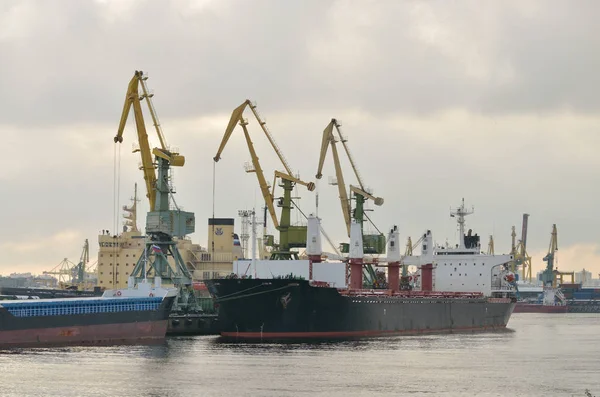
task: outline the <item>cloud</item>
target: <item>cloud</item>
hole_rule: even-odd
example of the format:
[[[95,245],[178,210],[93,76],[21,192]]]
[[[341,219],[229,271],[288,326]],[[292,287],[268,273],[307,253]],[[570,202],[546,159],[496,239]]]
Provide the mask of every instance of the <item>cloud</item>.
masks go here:
[[[115,135],[127,85],[137,68],[149,72],[148,83],[168,142],[186,155],[186,166],[174,171],[177,204],[196,213],[194,241],[206,245],[208,216],[235,216],[238,209],[262,206],[255,176],[242,171],[249,152],[239,130],[235,131],[218,164],[212,162],[232,109],[247,98],[254,99],[293,168],[306,180],[314,180],[322,131],[332,117],[340,119],[365,183],[386,201],[370,215],[382,232],[397,222],[404,238],[431,228],[437,241],[456,240],[456,226],[448,217],[448,209],[464,198],[477,209],[467,223],[482,236],[495,235],[497,252],[509,251],[511,225],[519,227],[522,212],[530,213],[530,250],[544,251],[552,223],[557,223],[564,248],[598,241],[596,206],[600,137],[597,133],[599,100],[594,85],[600,60],[596,15],[600,7],[598,2],[557,3],[550,7],[543,1],[478,2],[308,1],[298,3],[265,1],[21,1],[0,4],[0,49],[6,62],[0,63],[0,107],[5,166],[0,171],[6,209],[2,221],[9,226],[0,236],[14,244],[7,263],[49,267],[78,248],[86,237],[93,248],[100,229],[120,230],[120,206],[127,203],[136,181],[142,198],[146,190],[138,167],[139,155],[130,152],[137,137],[130,119],[121,145],[115,146],[111,138]],[[326,183],[334,168],[329,157],[319,186],[321,215],[326,229],[335,241],[344,241],[345,232],[336,189]],[[280,165],[255,122],[250,131],[268,180]],[[79,237],[60,244],[58,251],[33,250],[39,243],[63,230],[76,230]],[[298,188],[304,212],[314,211],[314,196]],[[348,183],[354,183],[347,161],[343,160]],[[148,132],[155,146],[154,132],[146,114]],[[147,211],[147,203],[142,199],[139,212]]]
[[[600,245],[593,243],[579,243],[563,247],[559,245],[559,249],[555,254],[555,269],[565,272],[571,272],[569,271],[580,272],[583,270],[590,271],[593,278],[600,278]],[[546,268],[546,263],[542,260],[547,253],[547,251],[537,251],[532,254],[532,274],[534,278],[537,272]],[[565,278],[565,282],[570,282],[570,279]]]
[[[16,239],[3,242],[0,247],[5,256],[6,260],[1,269],[3,273],[8,272],[30,272],[40,274],[44,271],[50,271],[54,266],[58,266],[62,260],[67,258],[72,262],[77,263],[82,250],[84,238],[81,230],[68,229],[64,230],[60,230],[50,235],[30,235],[28,239]],[[81,246],[78,251],[77,246]]]
[[[0,64],[0,104],[6,112],[4,123],[43,124],[113,121],[121,109],[114,93],[124,91],[135,69],[148,70],[163,99],[162,116],[184,118],[226,111],[237,101],[249,95],[279,112],[294,109],[313,111],[324,107],[361,109],[373,113],[400,113],[427,114],[458,107],[488,114],[548,112],[564,108],[588,113],[598,109],[599,101],[590,82],[600,62],[594,16],[600,11],[598,2],[582,1],[575,8],[563,2],[548,8],[543,1],[487,3],[468,1],[458,3],[434,2],[391,2],[309,1],[298,3],[263,1],[202,2],[128,1],[88,1],[6,2],[0,25],[0,49],[8,61]]]

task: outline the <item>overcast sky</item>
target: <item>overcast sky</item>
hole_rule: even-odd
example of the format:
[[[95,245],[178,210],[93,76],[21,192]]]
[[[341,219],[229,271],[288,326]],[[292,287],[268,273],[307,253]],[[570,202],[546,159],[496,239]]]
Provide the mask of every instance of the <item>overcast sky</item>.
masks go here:
[[[191,239],[206,247],[208,219],[214,208],[216,217],[235,217],[239,233],[238,210],[262,206],[256,177],[242,169],[249,156],[241,130],[236,129],[215,169],[215,199],[213,204],[213,160],[232,109],[248,98],[255,102],[292,167],[306,180],[315,180],[322,132],[332,117],[340,119],[363,180],[386,203],[369,214],[382,232],[397,224],[403,241],[431,229],[437,242],[457,242],[456,225],[447,213],[464,198],[475,210],[466,225],[482,236],[483,246],[493,233],[497,252],[509,252],[511,225],[519,230],[523,212],[531,214],[528,244],[535,271],[542,268],[553,222],[558,225],[558,269],[600,271],[600,218],[597,204],[600,193],[600,94],[600,27],[600,2],[594,1],[343,1],[112,1],[5,0],[0,3],[0,128],[3,144],[1,176],[3,198],[0,273],[49,271],[65,257],[77,263],[84,239],[90,239],[92,258],[97,256],[97,235],[101,229],[115,230],[115,173],[118,177],[119,206],[127,204],[137,181],[143,199],[145,194],[139,154],[130,153],[137,136],[131,119],[119,149],[113,144],[128,83],[136,69],[148,72],[148,81],[167,141],[186,155],[186,165],[174,173],[177,203],[196,214],[196,230]],[[328,234],[337,242],[347,239],[336,188],[326,182],[335,172],[329,156],[319,186],[319,213]],[[249,127],[268,180],[279,165],[258,125],[252,121]],[[299,186],[303,211],[315,212],[315,196]],[[346,183],[356,183],[345,159]],[[151,124],[147,122],[153,145],[157,144]],[[140,202],[141,211],[147,211],[147,201]]]

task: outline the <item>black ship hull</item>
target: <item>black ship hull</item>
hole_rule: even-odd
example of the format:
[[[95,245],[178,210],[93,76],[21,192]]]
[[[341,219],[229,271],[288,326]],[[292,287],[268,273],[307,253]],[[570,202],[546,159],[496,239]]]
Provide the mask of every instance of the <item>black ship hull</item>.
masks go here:
[[[39,347],[77,345],[98,345],[159,343],[165,340],[168,319],[175,297],[165,297],[157,310],[132,311],[63,315],[21,317],[12,315],[9,311],[4,308],[0,307],[0,348],[17,347]]]
[[[343,339],[382,335],[435,333],[498,330],[506,327],[516,303],[515,298],[489,298],[473,295],[442,294],[427,296],[419,296],[415,293],[398,295],[366,293],[345,295],[335,288],[315,286],[304,280],[270,279],[216,279],[205,282],[219,306],[219,320],[222,338],[229,340]]]

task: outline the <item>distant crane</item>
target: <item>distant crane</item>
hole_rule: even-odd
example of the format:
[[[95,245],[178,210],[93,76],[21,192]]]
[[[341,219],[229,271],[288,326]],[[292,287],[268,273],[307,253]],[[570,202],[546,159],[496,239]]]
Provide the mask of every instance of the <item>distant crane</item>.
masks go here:
[[[511,253],[513,256],[513,260],[510,265],[513,273],[517,273],[520,266],[522,270],[522,278],[524,282],[531,282],[532,278],[531,262],[531,258],[528,254],[526,249],[527,243],[528,222],[529,214],[523,213],[521,238],[517,243],[516,240],[515,226],[512,227],[511,240]]]
[[[413,244],[410,235],[407,239],[407,243],[405,249],[404,257],[409,257],[413,255],[413,250],[421,244],[424,239],[426,235],[424,234]],[[404,277],[408,276],[408,265],[402,263],[402,276]]]
[[[557,231],[556,224],[553,224],[550,242],[548,252],[543,259],[546,263],[546,269],[542,272],[541,279],[544,286],[551,286],[555,287],[555,254],[558,249],[557,242]]]
[[[86,276],[87,272],[86,265],[89,261],[89,246],[88,239],[85,239],[85,241],[81,255],[78,264],[73,267],[72,274],[72,283],[80,286],[84,285],[86,280]]]
[[[252,165],[246,168],[246,172],[256,174],[266,207],[271,217],[273,225],[279,232],[279,242],[271,255],[271,259],[298,259],[298,253],[290,250],[294,248],[301,248],[306,246],[307,226],[291,226],[291,211],[293,204],[291,194],[295,185],[299,184],[305,186],[310,192],[316,188],[314,182],[306,182],[293,175],[292,170],[262,118],[258,112],[256,105],[249,100],[245,100],[241,105],[234,109],[222,140],[214,159],[215,163],[221,159],[221,155],[233,131],[238,123],[242,128],[251,157]],[[274,204],[275,199],[274,195],[275,181],[271,189],[265,177],[247,128],[248,120],[243,118],[243,113],[246,107],[250,108],[266,136],[284,168],[286,172],[274,171],[275,180],[281,179],[283,191],[283,197],[278,198],[277,205],[282,208],[279,220],[276,215]],[[274,240],[266,235],[266,221],[263,230],[263,244],[275,246]]]
[[[86,266],[89,261],[89,244],[87,238],[85,240],[79,263],[75,264],[66,258],[64,258],[59,264],[49,271],[44,271],[43,274],[52,275],[57,276],[59,287],[63,289],[85,289],[87,275],[93,270]]]
[[[72,268],[77,265],[70,261],[65,257],[61,262],[49,271],[43,271],[43,274],[56,276],[60,287],[63,288],[71,282],[72,276]]]

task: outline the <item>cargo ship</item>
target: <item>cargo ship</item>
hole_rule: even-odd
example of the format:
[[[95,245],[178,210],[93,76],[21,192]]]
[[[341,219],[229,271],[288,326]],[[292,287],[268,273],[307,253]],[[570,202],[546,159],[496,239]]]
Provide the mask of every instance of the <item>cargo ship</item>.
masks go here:
[[[528,300],[518,301],[516,307],[515,305],[514,313],[567,313],[568,309],[565,296],[560,289],[549,287],[544,287],[542,293],[541,302]]]
[[[600,313],[600,288],[596,287],[585,287],[580,283],[560,283],[560,288],[566,299],[567,309],[569,313]]]
[[[164,341],[167,328],[168,317],[177,294],[177,289],[161,287],[159,278],[154,285],[145,281],[140,282],[137,287],[104,291],[103,296],[95,297],[46,299],[0,299],[0,348],[23,347],[40,347],[74,345],[101,345],[154,343]]]
[[[463,205],[453,214],[459,221],[461,240],[455,247],[434,247],[430,230],[423,235],[422,255],[402,258],[399,252],[397,227],[392,228],[388,236],[386,265],[388,282],[385,289],[362,289],[362,269],[363,263],[361,226],[353,220],[348,262],[321,262],[319,218],[311,216],[308,220],[308,260],[235,261],[233,275],[224,279],[212,279],[205,282],[219,307],[219,321],[222,339],[236,341],[263,341],[321,339],[346,339],[378,335],[440,333],[472,331],[499,330],[506,327],[516,303],[515,291],[507,265],[512,259],[511,255],[482,255],[478,235],[464,234],[464,216],[469,214]],[[399,269],[404,262],[419,266],[417,273],[409,277],[409,286],[400,283]]]

